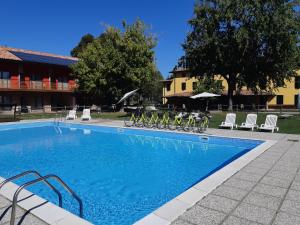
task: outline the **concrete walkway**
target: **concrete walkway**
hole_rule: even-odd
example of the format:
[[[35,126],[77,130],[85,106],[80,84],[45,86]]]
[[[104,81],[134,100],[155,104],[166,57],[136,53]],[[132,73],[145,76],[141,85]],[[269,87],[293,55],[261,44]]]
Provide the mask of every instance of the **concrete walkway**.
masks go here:
[[[232,137],[252,138],[272,140],[276,140],[278,142],[214,190],[184,213],[171,224],[175,225],[217,225],[221,224],[226,225],[255,225],[260,224],[273,225],[300,225],[300,135],[278,134],[255,132],[208,129],[207,133],[217,135]],[[0,224],[8,225],[10,210],[1,217],[11,203],[6,199],[0,196]],[[93,120],[88,123],[115,126],[123,126],[123,121],[103,120]],[[44,225],[45,223],[28,213],[21,224],[39,224]],[[26,213],[19,208],[18,215],[19,220]]]
[[[239,131],[230,131],[210,129],[208,132],[212,134],[235,137],[259,138],[277,140],[278,142],[225,182],[197,203],[171,224],[175,225],[242,225],[256,225],[261,224],[272,225],[300,225],[300,135],[275,134]]]

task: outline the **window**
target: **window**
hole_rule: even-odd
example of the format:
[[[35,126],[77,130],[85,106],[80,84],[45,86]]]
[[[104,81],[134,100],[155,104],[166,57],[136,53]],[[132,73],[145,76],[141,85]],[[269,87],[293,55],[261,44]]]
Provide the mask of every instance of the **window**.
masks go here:
[[[184,81],[181,85],[181,87],[182,91],[186,90],[186,83]]]
[[[0,71],[0,79],[7,79],[5,80],[10,79],[10,75],[9,72],[4,72]]]
[[[297,108],[298,106],[300,95],[295,95],[294,98],[294,103]]]
[[[172,84],[168,83],[166,85],[166,90],[169,91],[170,91],[171,87],[171,85]]]
[[[197,87],[197,82],[193,82],[193,89],[194,91]]]
[[[300,89],[300,76],[296,76],[295,79],[295,89]]]
[[[283,95],[277,95],[276,100],[276,104],[279,105],[283,105],[283,99],[284,101]]]

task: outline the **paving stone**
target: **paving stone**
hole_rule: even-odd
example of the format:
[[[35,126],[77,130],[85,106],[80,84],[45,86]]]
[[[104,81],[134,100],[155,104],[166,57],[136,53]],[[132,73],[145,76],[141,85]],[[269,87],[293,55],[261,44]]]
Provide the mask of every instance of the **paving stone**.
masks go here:
[[[300,182],[294,181],[291,186],[291,189],[295,190],[300,191]]]
[[[242,171],[239,172],[233,176],[233,178],[249,181],[256,182],[261,179],[263,175],[255,174]]]
[[[274,216],[276,212],[275,210],[268,209],[261,207],[244,203],[241,203],[236,209],[233,214],[234,215],[238,217],[264,224],[269,224]]]
[[[295,181],[300,182],[300,174],[297,174],[295,178]]]
[[[292,181],[294,178],[294,174],[289,172],[281,171],[277,170],[274,170],[270,171],[268,174],[267,172],[267,176],[273,177],[279,179],[283,179],[288,181]]]
[[[274,225],[299,225],[300,223],[300,217],[285,213],[281,212],[279,213],[278,213],[273,224]]]
[[[295,174],[296,173],[299,166],[298,164],[292,164],[285,162],[284,163],[280,164],[282,163],[277,163],[273,168],[274,170],[283,171]]]
[[[259,168],[251,166],[248,166],[242,169],[242,171],[249,173],[257,174],[261,175],[265,175],[267,173],[268,169],[263,168]]]
[[[11,202],[5,198],[1,196],[0,197],[0,208],[7,207],[11,205]]]
[[[259,225],[258,223],[244,219],[233,216],[231,216],[227,218],[222,225]]]
[[[275,186],[268,185],[260,183],[252,190],[258,193],[269,195],[280,198],[283,198],[285,194],[287,191],[287,189]]]
[[[289,181],[285,180],[272,177],[266,176],[259,182],[261,183],[269,185],[276,186],[284,188],[288,188],[290,186],[291,182],[292,181]]]
[[[194,225],[186,221],[179,219],[178,219],[176,220],[173,222],[172,221],[172,225]]]
[[[233,200],[223,197],[210,194],[210,195],[199,201],[198,205],[204,206],[204,207],[228,213],[233,209],[235,208],[235,207],[238,203],[237,201]]]
[[[7,208],[1,208],[0,211],[0,219],[1,223],[9,222],[11,217],[11,206],[7,211]],[[16,209],[16,218],[18,218],[24,215],[25,213],[26,212],[22,209],[18,207]]]
[[[289,190],[286,196],[286,200],[287,199],[300,202],[300,191],[293,190]]]
[[[249,190],[248,191],[252,189],[256,183],[256,182],[242,180],[240,179],[231,178],[224,183],[225,185],[233,187],[238,188],[245,190]]]
[[[16,224],[21,225],[47,225],[47,223],[46,223],[41,220],[30,214],[27,214],[26,216],[16,219]],[[3,225],[9,225],[9,222],[8,222]]]
[[[213,194],[229,198],[236,200],[241,200],[248,192],[244,190],[237,188],[232,187],[224,185],[222,185],[217,188],[217,189],[212,192]]]
[[[293,214],[297,216],[299,216],[300,214],[300,202],[293,201],[289,200],[284,200],[284,201],[280,209],[280,210],[285,212],[288,213]]]
[[[199,206],[195,206],[189,210],[182,215],[179,219],[181,219],[189,222],[194,224],[201,225],[216,225],[218,224],[225,218],[226,214],[213,210],[209,209]]]
[[[282,199],[268,195],[263,194],[254,192],[251,192],[243,201],[247,203],[252,204],[258,206],[265,207],[265,208],[277,210],[278,209]]]
[[[260,161],[255,160],[249,164],[248,165],[252,167],[265,169],[269,169],[274,165],[272,164],[265,164],[264,162],[260,162]]]

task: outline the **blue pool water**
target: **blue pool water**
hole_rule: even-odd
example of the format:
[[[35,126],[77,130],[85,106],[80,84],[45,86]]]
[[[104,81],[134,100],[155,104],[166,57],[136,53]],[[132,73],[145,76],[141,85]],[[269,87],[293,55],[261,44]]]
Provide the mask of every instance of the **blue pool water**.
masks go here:
[[[96,126],[80,125],[61,125],[59,129],[51,123],[33,123],[31,124],[8,125],[0,126],[0,176],[6,178],[26,170],[36,170],[45,175],[51,173],[58,175],[77,192],[84,204],[84,218],[95,224],[131,224],[145,216],[223,166],[262,143],[261,141],[211,137],[207,140],[196,135],[128,129],[122,129]],[[28,189],[52,202],[57,203],[56,196],[40,184]],[[64,207],[75,214],[79,213],[76,202],[65,193]],[[19,184],[26,180],[20,180]]]

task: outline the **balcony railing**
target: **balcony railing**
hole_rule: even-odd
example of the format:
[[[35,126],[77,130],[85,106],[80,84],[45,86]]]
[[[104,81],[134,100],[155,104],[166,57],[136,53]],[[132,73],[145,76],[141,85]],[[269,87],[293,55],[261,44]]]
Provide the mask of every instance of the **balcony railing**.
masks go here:
[[[43,90],[62,91],[72,91],[75,89],[75,85],[71,85],[68,83],[57,82],[59,83],[50,82],[34,81],[16,81],[4,79],[0,79],[0,89],[11,89],[30,90]]]

